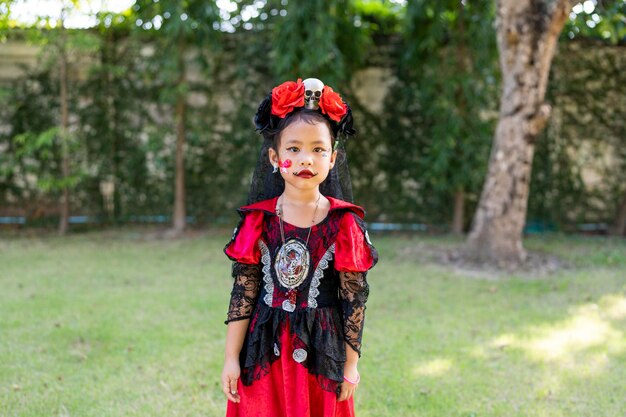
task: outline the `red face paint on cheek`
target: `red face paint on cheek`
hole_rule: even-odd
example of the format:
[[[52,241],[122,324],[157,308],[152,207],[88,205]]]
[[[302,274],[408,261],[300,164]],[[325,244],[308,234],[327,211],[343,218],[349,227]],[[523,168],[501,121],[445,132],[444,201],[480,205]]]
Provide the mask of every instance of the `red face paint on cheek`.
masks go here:
[[[288,172],[287,169],[288,168],[292,165],[292,161],[288,159],[284,160],[286,161],[281,161],[279,158],[279,164],[280,170],[282,173],[286,173]]]

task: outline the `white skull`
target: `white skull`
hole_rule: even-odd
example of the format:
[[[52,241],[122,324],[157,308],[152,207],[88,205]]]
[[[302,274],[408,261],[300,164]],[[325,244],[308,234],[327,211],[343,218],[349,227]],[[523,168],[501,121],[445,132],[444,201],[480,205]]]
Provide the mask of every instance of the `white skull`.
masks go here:
[[[319,103],[324,85],[322,81],[318,79],[314,78],[308,78],[303,81],[305,88],[305,108],[310,109],[317,110],[319,106]]]

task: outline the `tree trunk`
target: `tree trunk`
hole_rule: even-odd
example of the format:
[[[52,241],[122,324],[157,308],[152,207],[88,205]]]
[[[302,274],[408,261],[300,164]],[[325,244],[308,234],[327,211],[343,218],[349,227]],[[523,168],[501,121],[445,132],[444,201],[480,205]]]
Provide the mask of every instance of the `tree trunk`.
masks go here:
[[[59,63],[60,95],[61,117],[60,133],[62,157],[62,176],[65,182],[62,189],[62,198],[60,210],[60,218],[58,231],[59,235],[66,235],[69,224],[69,189],[66,181],[69,177],[70,173],[69,148],[68,143],[69,123],[67,90],[68,86],[67,73],[66,39],[63,30],[64,22],[62,18],[60,27],[61,33],[59,48]]]
[[[500,113],[490,157],[488,171],[468,240],[468,246],[472,255],[483,260],[495,261],[500,264],[515,264],[525,260],[526,254],[522,244],[522,233],[525,221],[535,139],[545,125],[550,115],[551,107],[544,101],[550,66],[558,38],[573,4],[573,0],[497,0],[496,32],[503,83],[500,107]]]
[[[175,235],[179,235],[184,231],[186,224],[185,193],[185,172],[184,161],[185,139],[186,101],[186,95],[182,87],[185,82],[185,65],[184,61],[185,45],[181,41],[178,51],[178,60],[180,75],[177,85],[178,87],[178,93],[175,112],[177,137],[176,144],[175,181],[175,199],[173,221],[173,231]]]
[[[613,227],[608,230],[611,235],[619,236],[626,235],[626,194],[622,200],[617,210],[614,222]]]
[[[463,234],[464,218],[464,207],[465,197],[464,193],[462,189],[459,190],[454,193],[454,207],[452,227],[452,233],[459,236]]]
[[[105,201],[104,210],[107,214],[109,221],[114,222],[121,217],[121,200],[119,182],[119,160],[121,159],[119,146],[119,140],[116,122],[117,119],[114,92],[115,87],[115,76],[112,74],[117,63],[116,50],[116,45],[113,36],[113,31],[107,31],[101,54],[102,67],[104,74],[104,89],[106,92],[103,102],[105,109],[104,113],[107,125],[107,141],[111,144],[110,151],[110,162],[111,166],[109,176],[113,186],[112,196],[110,201]]]
[[[456,31],[458,35],[458,39],[456,51],[456,60],[458,71],[461,73],[468,74],[471,67],[471,58],[467,51],[466,43],[467,41],[464,21],[465,17],[464,15],[465,7],[461,2],[457,2],[457,10],[459,14],[458,21],[458,27]],[[464,221],[465,194],[462,186],[454,192],[454,204],[452,224],[452,234],[459,236],[463,235]],[[456,106],[464,125],[468,120],[467,104],[464,92],[460,83],[456,87]],[[462,152],[464,148],[460,147],[457,152]],[[461,159],[464,156],[460,154]]]

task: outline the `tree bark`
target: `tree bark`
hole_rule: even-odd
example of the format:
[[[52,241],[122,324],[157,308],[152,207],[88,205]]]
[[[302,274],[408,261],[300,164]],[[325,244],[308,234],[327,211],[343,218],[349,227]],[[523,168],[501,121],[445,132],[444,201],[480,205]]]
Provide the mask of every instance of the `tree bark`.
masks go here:
[[[626,194],[622,200],[618,207],[615,218],[614,222],[613,227],[608,230],[611,235],[619,236],[626,235]]]
[[[457,2],[457,10],[459,14],[458,21],[458,27],[456,31],[458,35],[458,39],[456,51],[456,61],[459,72],[467,74],[472,66],[470,62],[471,58],[468,53],[466,43],[467,42],[465,25],[464,21],[465,17],[464,15],[465,7],[461,2]],[[463,230],[465,221],[464,213],[465,207],[465,194],[462,186],[454,192],[454,204],[452,224],[452,234],[459,236],[463,234]],[[467,110],[467,101],[463,90],[460,83],[456,89],[456,105],[461,118],[465,124],[469,118]],[[463,152],[462,146],[458,150],[458,152]],[[461,153],[460,157],[463,157]]]
[[[117,64],[117,51],[113,31],[108,31],[104,41],[105,43],[102,49],[102,66],[104,71],[106,87],[106,94],[104,102],[106,109],[105,114],[108,127],[108,139],[111,144],[110,153],[111,165],[110,178],[113,183],[112,208],[104,207],[110,221],[114,222],[121,218],[122,213],[120,187],[120,175],[119,168],[122,157],[121,152],[120,140],[117,129],[117,115],[115,101],[115,77],[113,73],[114,69]]]
[[[464,219],[465,195],[462,189],[459,190],[454,193],[454,207],[452,227],[452,234],[459,236],[463,234]]]
[[[526,253],[522,243],[522,234],[525,221],[535,139],[548,121],[551,108],[544,100],[550,67],[559,35],[568,17],[574,0],[497,0],[496,33],[503,80],[503,89],[500,102],[500,113],[490,157],[487,175],[468,239],[468,246],[471,254],[479,259],[505,264],[518,263],[525,260]]]
[[[178,60],[180,75],[177,85],[178,91],[175,114],[177,138],[176,142],[175,181],[175,199],[173,219],[173,231],[175,235],[180,235],[185,230],[186,224],[185,191],[185,170],[184,161],[185,139],[186,101],[186,94],[183,87],[185,82],[185,64],[184,60],[185,46],[183,42],[181,42],[178,49]]]
[[[68,144],[69,122],[68,100],[67,93],[68,86],[67,71],[66,39],[64,31],[64,20],[60,19],[60,26],[61,34],[59,42],[59,71],[60,93],[61,119],[60,132],[62,159],[62,176],[64,181],[68,180],[70,173],[69,148]],[[69,208],[70,202],[69,189],[66,181],[62,189],[62,198],[60,210],[60,215],[58,231],[58,235],[66,235],[69,225]]]

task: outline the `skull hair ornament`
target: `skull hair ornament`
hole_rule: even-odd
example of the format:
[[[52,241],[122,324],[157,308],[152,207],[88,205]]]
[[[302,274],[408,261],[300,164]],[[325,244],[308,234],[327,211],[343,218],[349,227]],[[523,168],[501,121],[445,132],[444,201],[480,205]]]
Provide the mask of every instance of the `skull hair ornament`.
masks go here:
[[[303,81],[305,88],[305,103],[304,108],[316,110],[319,108],[319,104],[324,87],[323,81],[315,78],[308,78]]]

